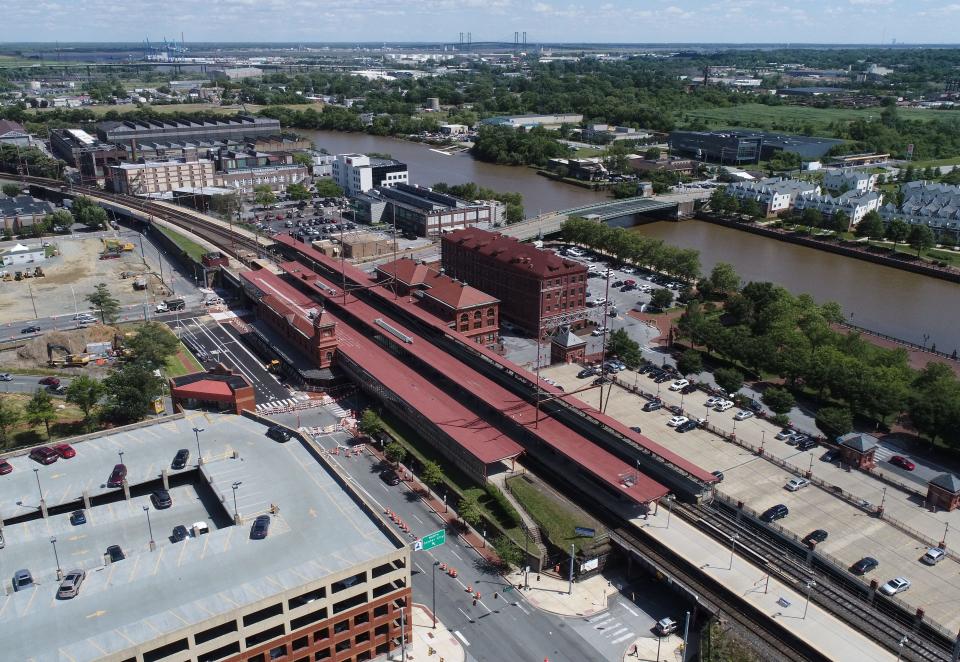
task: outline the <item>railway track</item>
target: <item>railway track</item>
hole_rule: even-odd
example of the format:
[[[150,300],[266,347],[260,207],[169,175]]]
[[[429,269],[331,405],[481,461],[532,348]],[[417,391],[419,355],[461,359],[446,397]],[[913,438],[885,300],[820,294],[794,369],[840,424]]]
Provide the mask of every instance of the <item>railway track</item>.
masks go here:
[[[736,515],[713,504],[694,506],[681,504],[675,509],[679,515],[695,525],[700,521],[707,522],[709,526],[700,528],[727,542],[736,534],[740,546],[752,552],[748,557],[758,555],[766,561],[766,569],[787,584],[792,584],[803,593],[808,582],[815,582],[810,591],[810,600],[892,651],[900,651],[900,641],[906,636],[902,651],[903,658],[908,660],[939,662],[951,659],[952,643],[940,633],[914,618],[879,594],[870,601],[870,591],[860,583],[837,574],[845,572],[822,562],[808,565],[804,554],[793,546],[776,541],[761,525],[746,519],[737,520]]]

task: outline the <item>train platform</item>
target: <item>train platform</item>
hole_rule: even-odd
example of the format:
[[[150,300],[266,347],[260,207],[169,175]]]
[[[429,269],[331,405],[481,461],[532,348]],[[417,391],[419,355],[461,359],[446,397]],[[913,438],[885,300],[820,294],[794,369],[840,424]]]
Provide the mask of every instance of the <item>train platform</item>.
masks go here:
[[[676,516],[671,517],[668,508],[660,508],[657,514],[651,514],[645,519],[631,519],[632,524],[675,551],[739,595],[741,599],[767,614],[793,633],[830,658],[839,660],[886,661],[897,659],[895,655],[840,621],[813,603],[807,605],[805,587],[787,585],[771,577],[738,554],[731,555],[731,547],[719,543]],[[737,605],[728,605],[733,610]]]

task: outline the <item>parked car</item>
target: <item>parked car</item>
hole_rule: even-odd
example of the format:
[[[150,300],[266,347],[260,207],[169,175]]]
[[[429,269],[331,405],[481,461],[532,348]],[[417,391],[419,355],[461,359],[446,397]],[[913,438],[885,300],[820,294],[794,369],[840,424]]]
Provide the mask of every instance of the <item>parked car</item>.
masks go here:
[[[663,403],[658,400],[652,400],[643,405],[642,410],[646,412],[650,412],[658,410],[663,407]]]
[[[267,515],[261,515],[256,518],[252,526],[250,535],[251,539],[263,539],[267,537],[270,524],[270,517]]]
[[[817,440],[811,437],[807,437],[802,440],[796,444],[797,451],[804,451],[816,448],[819,444]]]
[[[57,594],[57,599],[69,599],[74,597],[79,594],[80,587],[85,578],[85,571],[81,569],[75,569],[68,572],[58,589]]]
[[[810,481],[804,478],[795,477],[788,480],[785,486],[786,489],[790,491],[797,491],[801,489],[810,485]]]
[[[184,525],[178,525],[173,528],[172,533],[171,539],[174,543],[182,541],[189,537],[189,531]]]
[[[720,403],[724,402],[724,398],[716,396],[710,396],[704,403],[707,408],[713,408]]]
[[[809,545],[811,542],[817,544],[821,543],[826,540],[828,536],[828,532],[823,529],[816,529],[808,534],[803,540],[803,542]]]
[[[577,373],[577,377],[581,379],[590,377],[598,374],[599,370],[595,367],[589,367],[591,368],[586,368],[582,370]]]
[[[935,565],[941,561],[946,557],[946,553],[944,549],[939,547],[928,548],[928,550],[921,559],[922,562],[928,565]]]
[[[266,434],[269,438],[282,443],[287,442],[292,436],[289,430],[279,425],[274,425],[269,428]]]
[[[674,378],[673,375],[668,372],[661,372],[654,380],[657,384],[663,383],[670,380]]]
[[[886,595],[893,595],[904,592],[910,588],[912,584],[909,580],[903,577],[895,577],[881,586],[879,590]]]
[[[32,576],[29,570],[25,569],[21,569],[14,572],[12,583],[14,592],[19,591],[34,585]]]
[[[863,575],[873,570],[878,567],[879,563],[877,560],[871,557],[864,557],[851,566],[850,571],[855,574],[859,575]]]
[[[110,562],[113,563],[125,560],[125,555],[122,549],[119,545],[112,545],[107,547],[106,552],[110,559]]]
[[[0,460],[0,475],[5,475],[10,473],[13,471],[13,467],[8,461],[4,460]]]
[[[40,464],[48,465],[58,461],[59,455],[54,450],[45,446],[38,447],[31,450],[29,457]]]
[[[40,379],[38,382],[40,385],[49,386],[59,386],[61,382],[59,378],[51,376],[47,376]]]
[[[654,627],[654,633],[659,637],[665,637],[677,631],[678,625],[674,619],[670,618],[665,618],[658,620]]]
[[[789,510],[787,506],[783,504],[778,504],[769,508],[761,514],[760,519],[765,522],[770,522],[784,518],[789,514]]]
[[[685,387],[689,385],[689,381],[685,379],[679,379],[674,381],[669,388],[669,390],[674,391],[679,391]]]
[[[905,457],[899,455],[895,455],[890,458],[889,463],[908,471],[913,471],[916,467],[915,463],[911,461]]]
[[[795,433],[794,429],[787,427],[785,427],[778,432],[775,436],[775,439],[780,440],[786,440],[791,438]]]
[[[127,467],[123,464],[117,464],[113,469],[107,481],[107,487],[115,488],[122,486],[127,474]]]
[[[717,482],[722,482],[724,479],[724,473],[718,470],[716,471],[712,471],[711,474],[717,478]]]
[[[176,454],[170,467],[175,470],[179,470],[184,468],[189,460],[190,454],[189,449],[179,449]]]
[[[601,325],[591,331],[591,336],[598,337],[604,335],[607,331],[607,326]]]
[[[742,421],[750,418],[754,416],[754,412],[746,409],[742,409],[734,415],[734,419],[738,421]]]
[[[400,484],[401,480],[397,473],[392,469],[387,469],[380,472],[379,476],[387,485],[392,486],[396,486]]]
[[[820,458],[821,461],[828,462],[832,463],[838,459],[840,455],[839,450],[835,449],[828,449]]]
[[[734,406],[734,402],[727,400],[723,400],[714,406],[714,409],[719,412],[724,412],[730,409]]]
[[[666,424],[671,427],[676,427],[689,421],[688,417],[678,415],[671,418]]]
[[[84,510],[77,510],[71,513],[70,520],[71,525],[78,526],[86,523],[87,521]]]
[[[601,386],[612,382],[611,378],[604,376],[602,376],[595,379],[592,383],[593,386]]]
[[[151,501],[157,510],[169,508],[172,506],[172,499],[169,493],[166,489],[158,489],[151,493]]]
[[[686,395],[690,394],[694,392],[698,389],[697,385],[691,383],[681,389],[679,393]]]
[[[676,427],[676,431],[680,433],[684,433],[695,429],[699,426],[700,422],[697,420],[691,419],[677,426]]]
[[[76,451],[69,444],[64,443],[53,446],[53,449],[61,458],[68,459],[72,458],[76,456]]]

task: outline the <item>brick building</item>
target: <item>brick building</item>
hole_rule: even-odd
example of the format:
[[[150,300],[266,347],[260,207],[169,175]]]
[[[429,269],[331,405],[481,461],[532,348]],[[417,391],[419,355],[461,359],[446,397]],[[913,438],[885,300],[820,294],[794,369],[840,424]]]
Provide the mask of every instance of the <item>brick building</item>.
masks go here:
[[[337,345],[336,324],[318,306],[307,310],[286,301],[276,294],[268,293],[257,301],[257,316],[265,321],[287,341],[293,345],[305,355],[314,361],[314,367],[322,369],[329,368],[332,362]]]
[[[501,301],[500,314],[529,335],[542,335],[565,324],[574,329],[582,328],[586,321],[585,293],[587,286],[587,268],[584,264],[562,257],[551,251],[542,250],[497,233],[471,228],[451,232],[441,238],[442,266],[447,274],[494,296]]]
[[[178,408],[209,409],[239,414],[244,410],[256,411],[256,407],[254,390],[251,384],[242,376],[219,364],[205,372],[198,372],[171,378],[169,384],[174,410]]]

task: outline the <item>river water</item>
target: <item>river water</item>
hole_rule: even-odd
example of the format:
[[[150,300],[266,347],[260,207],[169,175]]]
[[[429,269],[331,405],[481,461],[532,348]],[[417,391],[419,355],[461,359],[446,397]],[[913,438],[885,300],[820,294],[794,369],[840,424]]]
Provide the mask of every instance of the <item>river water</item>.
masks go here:
[[[795,294],[810,293],[818,302],[835,301],[841,305],[853,324],[920,344],[933,344],[942,351],[960,350],[960,286],[949,282],[763,237],[699,221],[660,222],[637,226],[636,232],[661,239],[670,244],[700,251],[703,272],[708,273],[716,263],[722,261],[731,263],[744,280],[764,280],[779,283]],[[474,160],[467,154],[448,156],[435,152],[425,145],[385,137],[325,131],[300,131],[313,140],[318,148],[326,148],[330,153],[373,152],[387,153],[409,165],[411,183],[429,186],[438,182],[456,183],[473,182],[496,190],[522,193],[528,216],[606,199],[606,194],[548,180],[525,167],[498,166]]]

